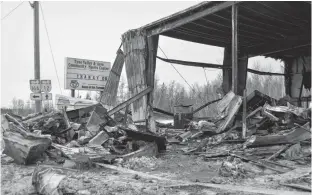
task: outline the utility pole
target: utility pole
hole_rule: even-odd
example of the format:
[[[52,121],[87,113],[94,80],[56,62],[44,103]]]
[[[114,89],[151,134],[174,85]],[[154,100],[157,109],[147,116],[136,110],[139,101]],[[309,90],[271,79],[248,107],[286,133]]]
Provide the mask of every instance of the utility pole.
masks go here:
[[[38,1],[34,1],[33,5],[34,13],[34,63],[35,61],[34,68],[34,75],[35,79],[40,80],[40,57],[39,38],[39,3]],[[41,112],[42,102],[41,100],[36,100],[38,101],[35,101],[36,108],[36,112]]]

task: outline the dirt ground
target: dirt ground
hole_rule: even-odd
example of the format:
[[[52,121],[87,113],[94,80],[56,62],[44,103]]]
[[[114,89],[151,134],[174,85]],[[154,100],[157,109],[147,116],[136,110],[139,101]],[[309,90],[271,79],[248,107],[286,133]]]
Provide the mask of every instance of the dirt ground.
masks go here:
[[[297,181],[297,183],[305,185],[311,185],[311,180],[307,181],[295,178],[311,172],[309,164],[303,165],[293,162],[283,162],[297,169],[281,175],[269,170],[264,170],[254,165],[246,163],[253,172],[239,178],[227,177],[222,177],[217,173],[222,163],[227,157],[221,158],[205,160],[201,157],[194,155],[185,155],[180,151],[184,148],[190,146],[176,145],[169,145],[165,153],[160,154],[158,158],[143,158],[122,163],[118,165],[123,167],[169,179],[188,181],[194,182],[241,186],[248,188],[253,187],[264,189],[273,189],[280,190],[295,191],[294,189],[280,185],[279,182],[287,182],[287,180]],[[245,194],[258,194],[254,193],[239,192],[235,190],[226,190],[215,188],[210,188],[199,186],[187,186],[179,187],[171,186],[176,183],[170,183],[166,180],[149,179],[143,178],[137,175],[123,173],[100,167],[94,167],[87,169],[66,171],[67,178],[62,181],[60,187],[64,187],[71,194],[147,194],[159,194],[163,195],[168,194],[191,195],[196,194],[211,195],[216,194],[220,195]],[[36,165],[29,165],[27,166],[15,164],[9,156],[2,155],[1,160],[1,194],[14,194],[18,195],[31,194],[36,194],[31,183],[32,174]],[[52,163],[50,162],[44,162],[43,164]]]

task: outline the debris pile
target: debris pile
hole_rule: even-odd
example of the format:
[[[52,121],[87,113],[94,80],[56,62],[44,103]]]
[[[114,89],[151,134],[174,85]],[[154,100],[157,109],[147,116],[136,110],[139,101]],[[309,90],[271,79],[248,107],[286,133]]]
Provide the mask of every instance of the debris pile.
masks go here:
[[[22,164],[40,164],[51,165],[47,167],[39,165],[34,172],[32,182],[37,192],[41,194],[61,194],[68,191],[62,187],[66,181],[66,169],[87,169],[94,166],[107,167],[113,167],[108,164],[116,164],[118,169],[130,172],[134,169],[146,168],[154,170],[157,165],[157,155],[166,150],[166,145],[182,146],[182,152],[186,155],[197,155],[205,161],[221,160],[218,171],[219,177],[239,179],[253,177],[257,174],[283,174],[295,170],[295,165],[287,162],[292,162],[301,165],[308,165],[311,161],[311,110],[294,106],[288,102],[276,100],[259,92],[255,91],[245,98],[230,92],[219,101],[217,106],[218,110],[217,117],[206,120],[193,120],[183,129],[175,129],[170,125],[157,122],[158,129],[157,134],[149,132],[148,129],[140,130],[128,117],[128,113],[118,113],[114,119],[110,116],[116,111],[108,111],[100,104],[69,111],[54,111],[50,113],[41,113],[33,114],[23,118],[15,115],[6,114],[2,116],[3,154],[12,157],[15,163]],[[290,181],[282,185],[297,188],[308,189],[295,181]],[[246,126],[246,133],[244,138],[243,127]],[[303,178],[299,181],[306,181],[308,178]],[[242,109],[243,105],[246,105],[246,109]],[[48,180],[53,176],[53,181]]]
[[[247,137],[243,137],[243,98],[231,92],[227,93],[218,103],[218,116],[212,121],[191,121],[186,129],[164,129],[160,132],[167,137],[169,144],[189,145],[183,149],[184,153],[188,155],[192,154],[201,156],[204,160],[208,161],[221,158],[223,162],[219,169],[220,176],[237,178],[246,176],[255,171],[259,173],[268,170],[274,173],[285,173],[297,167],[286,165],[278,160],[292,161],[301,165],[308,165],[311,161],[311,109],[298,107],[284,101],[278,101],[257,91],[255,91],[246,97],[246,136]],[[259,169],[250,168],[247,164],[256,165]]]
[[[122,161],[124,164],[128,164],[130,168],[141,163],[142,166],[152,167],[154,158],[162,150],[166,150],[165,138],[149,132],[141,132],[137,130],[134,124],[125,124],[123,121],[117,122],[109,116],[106,109],[99,104],[87,108],[83,108],[68,112],[64,111],[54,111],[50,113],[39,113],[30,115],[24,118],[17,116],[8,114],[2,115],[2,130],[4,146],[3,154],[13,158],[15,163],[25,165],[38,163],[45,164],[53,164],[58,166],[58,168],[38,166],[33,175],[33,185],[38,193],[43,194],[60,194],[58,185],[66,176],[61,170],[61,168],[74,168],[81,169],[95,166],[95,163],[102,163],[111,164]],[[53,177],[53,182],[48,181],[50,177]]]

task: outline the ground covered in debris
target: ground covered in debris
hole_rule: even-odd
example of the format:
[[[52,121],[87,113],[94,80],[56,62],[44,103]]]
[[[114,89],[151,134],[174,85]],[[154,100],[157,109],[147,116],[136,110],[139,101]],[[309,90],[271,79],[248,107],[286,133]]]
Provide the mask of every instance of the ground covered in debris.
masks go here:
[[[165,120],[156,120],[157,132],[150,132],[146,126],[135,125],[127,113],[123,113],[119,110],[108,111],[100,104],[71,111],[57,111],[49,113],[39,113],[24,117],[11,114],[6,114],[1,117],[1,128],[2,134],[1,147],[1,194],[42,194],[51,195],[74,194],[82,195],[95,194],[228,194],[308,194],[311,190],[311,110],[297,107],[282,100],[278,102],[262,94],[253,93],[246,99],[247,111],[242,111],[242,97],[230,92],[218,102],[218,109],[217,117],[212,120],[193,120],[186,122],[184,128],[173,128],[172,124],[161,122]]]
[[[296,171],[287,174],[287,178],[282,174],[278,174],[267,171],[260,172],[255,175],[237,179],[233,177],[225,177],[219,176],[218,171],[222,163],[222,159],[209,161],[204,161],[199,157],[194,155],[186,156],[170,150],[169,152],[161,155],[158,159],[141,157],[123,164],[124,167],[167,178],[187,181],[222,184],[231,184],[239,186],[265,188],[284,190],[290,191],[295,190],[284,186],[280,186],[280,182],[295,182],[299,184],[308,185],[311,183],[311,171],[309,165],[301,166],[295,163]],[[258,194],[256,193],[241,192],[226,190],[221,190],[217,188],[210,188],[199,186],[187,186],[167,187],[169,182],[155,179],[146,179],[134,174],[125,174],[112,170],[99,167],[79,170],[66,170],[67,179],[60,184],[67,190],[75,194],[170,194]],[[10,157],[2,156],[1,183],[1,194],[36,194],[36,193],[31,183],[32,179],[32,174],[36,165],[22,166],[24,165],[16,165]]]

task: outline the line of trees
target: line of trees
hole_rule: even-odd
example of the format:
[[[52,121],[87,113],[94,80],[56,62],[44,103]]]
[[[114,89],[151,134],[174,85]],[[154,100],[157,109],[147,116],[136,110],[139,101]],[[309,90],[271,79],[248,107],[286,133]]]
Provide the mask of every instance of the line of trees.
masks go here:
[[[218,99],[218,93],[221,88],[222,80],[222,74],[219,74],[217,78],[204,85],[196,84],[192,85],[192,89],[187,88],[183,85],[173,80],[167,84],[160,82],[157,75],[155,79],[154,94],[154,104],[153,106],[170,112],[174,112],[174,106],[182,102],[182,101],[189,100],[194,103],[193,107],[195,109],[208,102],[214,100]],[[274,98],[278,99],[285,96],[284,83],[284,77],[280,76],[266,76],[248,73],[246,83],[247,95],[255,90],[257,90]],[[124,78],[121,78],[118,91],[117,98],[117,104],[122,102],[126,100],[130,97],[127,89],[127,85]],[[216,111],[216,104],[212,104],[198,112],[196,115],[198,117],[213,116]],[[255,69],[261,71],[268,71],[266,66],[265,69],[260,66],[260,64],[256,62],[253,67]]]

